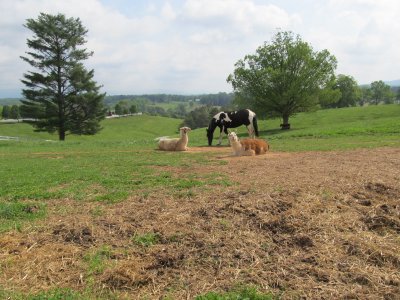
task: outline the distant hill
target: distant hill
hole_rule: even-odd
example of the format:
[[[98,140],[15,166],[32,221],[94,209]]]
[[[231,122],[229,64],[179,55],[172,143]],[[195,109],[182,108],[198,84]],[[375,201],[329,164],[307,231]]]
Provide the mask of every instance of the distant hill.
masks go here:
[[[139,100],[144,101],[142,100],[148,101],[152,103],[167,103],[173,101],[183,102],[187,102],[193,100],[200,102],[201,104],[205,104],[218,106],[222,106],[227,105],[231,103],[233,99],[233,93],[227,93],[221,92],[216,94],[187,95],[167,94],[155,94],[133,95],[111,95],[105,97],[105,104],[109,106],[113,106],[122,100],[132,101],[134,102]]]
[[[383,82],[393,88],[400,87],[400,79],[396,80],[386,81]],[[365,88],[370,87],[370,83],[368,84],[361,84],[360,87],[364,87]]]
[[[9,105],[19,105],[21,104],[20,100],[22,99],[16,98],[0,98],[0,106]]]
[[[160,94],[154,94],[132,95],[107,95],[104,100],[105,104],[109,106],[113,106],[122,100],[126,100],[130,101],[141,100],[149,101],[151,103],[168,103],[173,101],[184,102],[192,101],[196,101],[202,104],[205,104],[218,106],[222,106],[230,104],[233,98],[233,93],[227,93],[221,92],[214,94],[188,95]],[[0,98],[0,106],[8,105],[21,104],[19,98]]]
[[[400,85],[400,79],[396,80],[388,81],[384,81],[386,84],[392,87],[399,87]]]

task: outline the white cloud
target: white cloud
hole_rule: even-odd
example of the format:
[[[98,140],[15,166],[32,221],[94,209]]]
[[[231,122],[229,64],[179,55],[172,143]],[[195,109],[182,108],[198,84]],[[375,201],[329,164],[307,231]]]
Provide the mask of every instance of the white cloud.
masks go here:
[[[278,27],[284,29],[288,27],[292,21],[291,17],[285,11],[274,5],[258,5],[249,0],[187,0],[184,6],[183,15],[185,19],[201,24],[201,28],[205,26],[222,28],[243,34],[261,34]]]
[[[380,1],[366,0],[329,0],[327,5],[318,5],[312,20],[305,21],[305,24],[298,28],[302,37],[318,49],[327,49],[338,58],[338,72],[354,76],[359,83],[369,83],[376,80],[389,80],[400,78],[398,71],[400,65],[396,61],[400,62],[400,55],[398,50],[400,46],[400,40],[396,38],[400,28],[400,24],[397,20],[400,10],[400,5],[399,1],[385,0]]]
[[[161,13],[161,14],[165,19],[170,20],[174,20],[176,17],[176,13],[169,2],[166,2],[163,6]]]
[[[26,39],[33,34],[23,26],[27,18],[37,18],[40,12],[55,14],[62,13],[69,17],[79,17],[85,27],[89,30],[86,47],[95,53],[87,62],[87,66],[95,69],[95,79],[104,86],[104,90],[110,94],[123,93],[147,93],[169,91],[184,93],[230,91],[231,87],[226,82],[226,77],[233,71],[234,63],[245,55],[252,53],[265,41],[269,41],[278,28],[297,33],[317,50],[327,49],[339,59],[338,72],[354,76],[361,84],[377,80],[399,79],[400,57],[400,41],[397,37],[400,29],[400,2],[396,0],[332,0],[318,1],[210,0],[153,0],[145,3],[140,1],[72,0],[59,1],[47,0],[1,0],[0,5],[0,41],[0,97],[4,97],[4,91],[21,89],[20,78],[30,67],[18,57],[27,50]]]

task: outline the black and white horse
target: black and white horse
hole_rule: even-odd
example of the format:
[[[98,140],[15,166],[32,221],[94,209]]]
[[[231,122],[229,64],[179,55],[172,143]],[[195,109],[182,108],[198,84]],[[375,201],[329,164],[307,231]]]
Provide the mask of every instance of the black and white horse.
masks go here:
[[[252,111],[248,109],[237,110],[239,111],[226,112],[222,111],[216,114],[211,120],[207,129],[207,134],[208,142],[209,146],[211,146],[215,129],[218,127],[220,128],[220,135],[218,145],[220,145],[222,141],[222,133],[228,134],[227,128],[235,128],[244,125],[247,127],[248,131],[250,137],[258,136],[258,128],[256,114]]]

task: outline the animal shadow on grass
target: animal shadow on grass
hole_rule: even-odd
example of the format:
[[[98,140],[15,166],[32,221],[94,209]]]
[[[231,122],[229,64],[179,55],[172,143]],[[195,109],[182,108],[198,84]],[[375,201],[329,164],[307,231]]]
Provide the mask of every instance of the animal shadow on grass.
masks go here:
[[[290,132],[292,133],[305,128],[292,128],[289,130],[284,130],[277,128],[276,129],[264,130],[259,131],[259,135],[262,136],[267,136],[265,137],[281,134],[284,132]],[[245,134],[240,134],[239,137],[245,136]]]

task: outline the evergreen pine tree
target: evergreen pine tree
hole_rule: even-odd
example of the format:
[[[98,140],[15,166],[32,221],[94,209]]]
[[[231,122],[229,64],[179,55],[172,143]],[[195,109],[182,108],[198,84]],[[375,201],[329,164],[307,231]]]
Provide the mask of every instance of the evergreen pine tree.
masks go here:
[[[23,91],[24,98],[21,109],[22,115],[38,119],[33,124],[38,131],[58,132],[59,140],[64,140],[67,133],[92,135],[100,130],[100,122],[105,116],[106,110],[103,103],[105,94],[98,93],[101,87],[93,80],[94,70],[87,71],[82,62],[94,54],[80,47],[86,43],[85,37],[88,31],[81,23],[80,19],[66,18],[63,14],[53,15],[41,13],[37,20],[29,18],[24,26],[34,33],[33,39],[27,39],[27,45],[32,51],[26,52],[27,56],[20,56],[36,70],[24,74],[22,82],[27,86]]]

